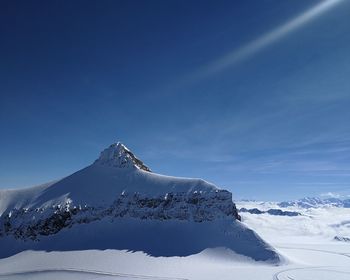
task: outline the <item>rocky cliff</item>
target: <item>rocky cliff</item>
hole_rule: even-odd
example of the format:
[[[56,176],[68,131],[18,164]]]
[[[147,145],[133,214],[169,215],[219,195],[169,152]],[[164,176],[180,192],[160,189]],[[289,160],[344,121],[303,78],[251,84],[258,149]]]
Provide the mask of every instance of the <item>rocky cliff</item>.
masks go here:
[[[106,218],[129,218],[147,220],[180,220],[198,223],[222,219],[240,220],[236,207],[232,200],[232,194],[200,179],[176,178],[155,174],[127,148],[122,143],[116,143],[103,151],[98,159],[92,165],[61,180],[43,187],[25,191],[26,195],[22,195],[20,190],[10,195],[4,192],[0,197],[0,203],[7,203],[8,207],[1,206],[4,210],[0,217],[0,236],[12,236],[18,239],[24,239],[40,240],[40,236],[53,235],[65,228],[69,228],[79,224],[86,224]],[[11,202],[11,196],[20,199]]]

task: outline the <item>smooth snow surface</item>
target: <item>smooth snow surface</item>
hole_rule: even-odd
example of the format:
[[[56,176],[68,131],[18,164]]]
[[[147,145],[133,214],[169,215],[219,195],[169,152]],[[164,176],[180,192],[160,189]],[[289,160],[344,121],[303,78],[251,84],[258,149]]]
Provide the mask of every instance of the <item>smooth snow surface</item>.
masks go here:
[[[186,256],[199,253],[207,248],[224,247],[232,250],[239,254],[251,257],[253,259],[267,261],[275,263],[279,261],[279,257],[272,248],[261,239],[252,231],[240,223],[230,220],[222,220],[218,221],[197,223],[184,221],[152,221],[133,219],[105,219],[87,224],[77,225],[71,228],[64,229],[56,234],[44,237],[41,237],[40,241],[33,241],[29,240],[23,241],[14,239],[12,236],[0,238],[0,257],[7,257],[21,251],[30,249],[34,250],[61,251],[92,249],[115,249],[137,251],[142,251],[153,256]]]
[[[350,280],[350,243],[331,240],[333,225],[345,225],[341,232],[345,235],[350,234],[347,225],[349,209],[330,208],[308,210],[303,210],[299,208],[294,210],[300,212],[307,217],[305,221],[298,219],[301,217],[275,216],[266,214],[258,215],[243,213],[243,222],[252,227],[279,251],[286,260],[278,265],[271,263],[256,261],[224,248],[218,248],[206,249],[199,253],[184,257],[159,257],[151,256],[141,252],[134,252],[122,250],[85,250],[65,251],[57,250],[50,252],[40,251],[28,251],[0,260],[0,280],[38,279],[55,280],[86,279],[188,279],[209,280],[213,279],[228,280],[236,279],[253,280],[308,280],[312,279],[321,280]],[[166,240],[159,241],[159,246],[176,246],[171,236]],[[238,207],[256,208],[263,208],[256,203],[250,202],[250,205],[238,202]],[[309,229],[306,225],[310,220],[315,224]],[[321,234],[327,227],[330,228],[329,234]],[[317,223],[322,230],[318,231],[313,230]],[[196,234],[199,236],[204,233],[199,230]],[[272,208],[276,208],[276,204],[270,204]],[[264,219],[264,225],[260,222]],[[99,230],[95,236],[99,236]]]
[[[0,216],[4,213],[14,208],[44,208],[53,205],[64,204],[68,200],[77,205],[103,206],[111,204],[117,196],[124,192],[133,193],[137,192],[142,195],[153,197],[164,195],[171,192],[177,193],[182,192],[186,193],[201,192],[212,192],[218,189],[215,185],[199,179],[171,177],[153,173],[127,148],[122,144],[118,142],[101,152],[100,156],[93,164],[62,179],[54,182],[35,187],[25,189],[5,190],[0,190]]]
[[[0,279],[12,280],[27,279],[65,280],[76,279],[179,279],[210,280],[214,279],[227,280],[235,279],[256,280],[283,280],[287,279],[304,280],[316,279],[339,280],[349,279],[350,273],[350,257],[344,254],[350,254],[350,246],[340,248],[335,245],[329,244],[324,246],[325,251],[313,251],[319,246],[307,246],[296,249],[291,247],[280,250],[291,259],[297,259],[297,261],[290,262],[280,266],[272,265],[261,262],[255,262],[250,259],[242,257],[222,248],[208,249],[198,254],[186,257],[152,257],[140,252],[130,252],[114,250],[98,251],[94,250],[62,252],[27,251],[0,261]]]
[[[201,179],[180,178],[161,175],[138,169],[124,169],[94,164],[63,179],[53,183],[32,188],[17,190],[0,190],[0,215],[8,209],[15,208],[38,208],[65,203],[69,197],[75,204],[102,205],[109,205],[115,200],[116,196],[124,192],[132,193],[136,192],[154,197],[162,195],[171,192],[181,192],[190,193],[196,191],[208,192],[217,190],[216,186]]]

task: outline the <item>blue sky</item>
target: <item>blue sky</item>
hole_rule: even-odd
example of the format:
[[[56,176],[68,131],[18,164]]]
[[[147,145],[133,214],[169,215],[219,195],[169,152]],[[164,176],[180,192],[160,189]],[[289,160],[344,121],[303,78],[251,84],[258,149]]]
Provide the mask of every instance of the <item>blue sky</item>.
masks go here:
[[[231,190],[236,198],[273,199],[289,199],[331,193],[350,195],[350,0],[308,1],[278,0],[202,1],[153,1],[0,1],[0,188],[22,187],[38,184],[65,176],[91,163],[103,148],[116,141],[122,141],[156,172],[175,176],[200,177]]]

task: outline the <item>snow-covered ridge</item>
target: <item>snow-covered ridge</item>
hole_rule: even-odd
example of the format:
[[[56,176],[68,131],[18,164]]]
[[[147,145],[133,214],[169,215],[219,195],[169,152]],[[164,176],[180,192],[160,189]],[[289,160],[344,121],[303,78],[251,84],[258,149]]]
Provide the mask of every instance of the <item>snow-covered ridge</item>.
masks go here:
[[[48,235],[55,234],[61,230],[75,225],[88,223],[106,218],[123,218],[127,217],[145,220],[180,220],[191,221],[196,223],[221,219],[240,219],[235,205],[232,201],[232,194],[225,190],[220,190],[214,185],[200,179],[178,178],[151,173],[149,168],[122,144],[118,142],[103,151],[98,159],[91,165],[59,181],[30,189],[6,191],[0,191],[0,236],[6,236],[10,235],[20,239],[40,239],[40,235]]]
[[[273,263],[279,263],[281,259],[278,253],[255,233],[238,221],[240,217],[232,200],[232,195],[229,191],[220,189],[214,185],[201,179],[171,177],[154,173],[128,149],[119,142],[108,147],[93,164],[69,176],[58,181],[32,188],[0,191],[0,258],[7,257],[25,250],[64,250],[111,249],[141,251],[154,256],[186,256],[198,253],[208,248],[224,247],[259,261],[267,261]]]

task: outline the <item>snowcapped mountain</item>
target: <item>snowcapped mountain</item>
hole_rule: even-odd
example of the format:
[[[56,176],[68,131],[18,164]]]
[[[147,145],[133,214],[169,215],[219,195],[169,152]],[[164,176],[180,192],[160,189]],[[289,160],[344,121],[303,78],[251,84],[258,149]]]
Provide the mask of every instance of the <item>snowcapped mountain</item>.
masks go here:
[[[290,201],[285,201],[278,203],[278,206],[283,208],[288,207],[294,207],[309,208],[330,207],[339,207],[350,208],[350,199],[330,198],[307,197],[301,199]]]
[[[142,251],[152,255],[186,255],[196,253],[210,247],[226,247],[236,252],[258,260],[279,261],[279,256],[275,251],[251,230],[247,228],[238,221],[240,217],[233,202],[231,193],[201,179],[179,178],[155,174],[127,148],[122,143],[116,143],[105,149],[93,164],[61,180],[28,189],[8,190],[0,190],[0,238],[1,256],[7,256],[27,249],[50,250],[95,249],[122,249]]]

